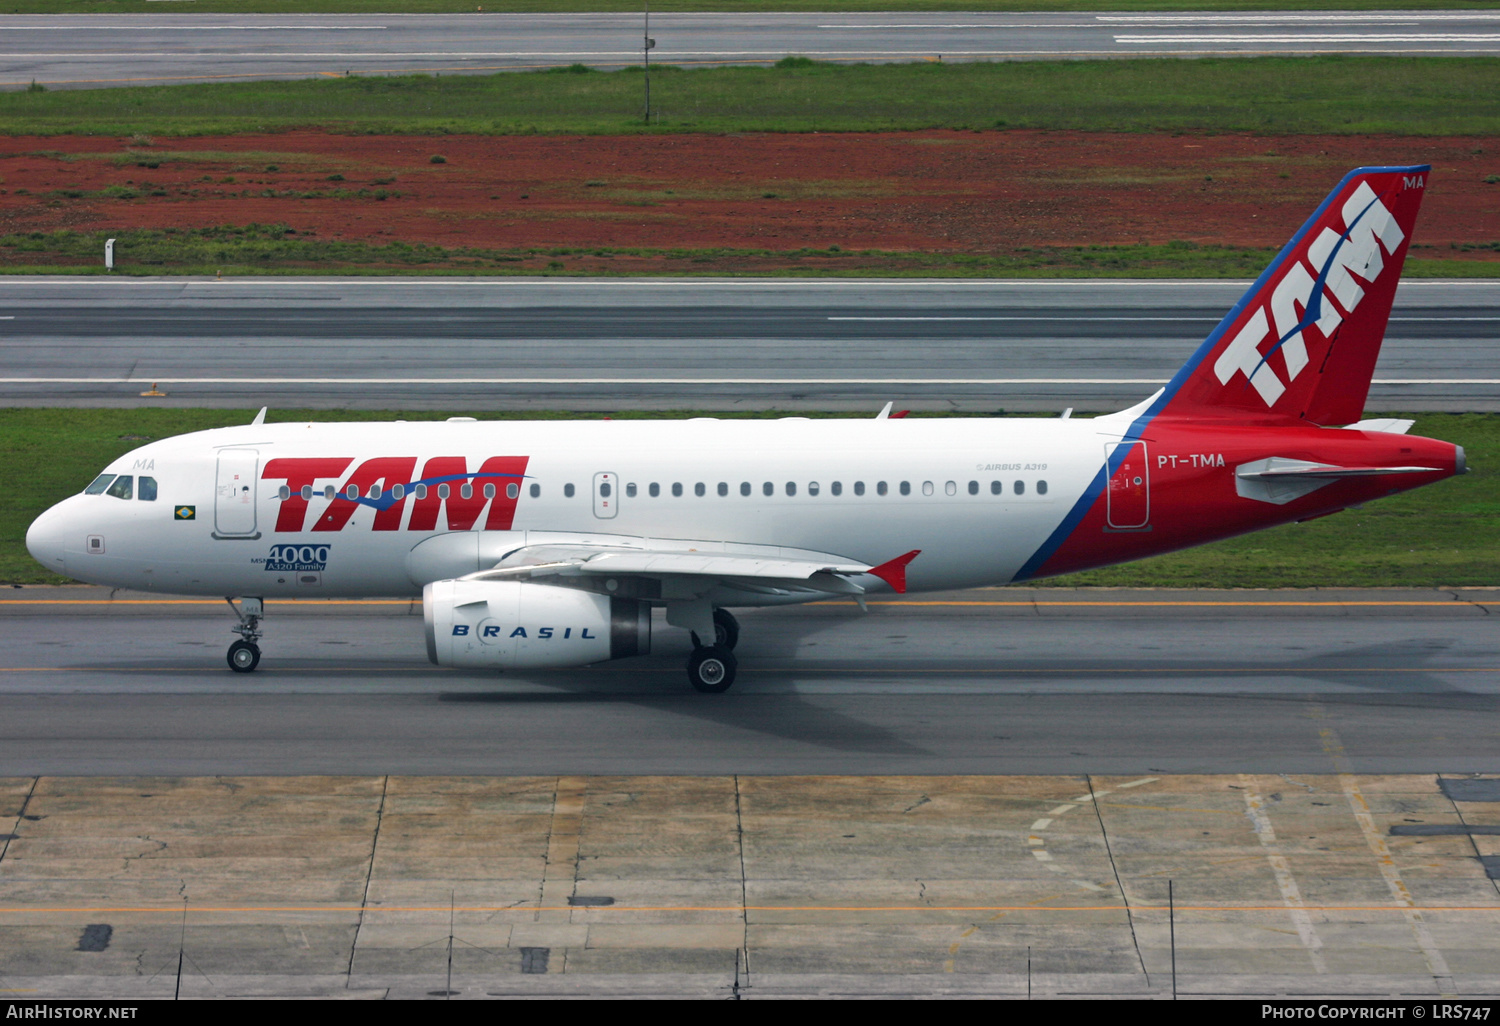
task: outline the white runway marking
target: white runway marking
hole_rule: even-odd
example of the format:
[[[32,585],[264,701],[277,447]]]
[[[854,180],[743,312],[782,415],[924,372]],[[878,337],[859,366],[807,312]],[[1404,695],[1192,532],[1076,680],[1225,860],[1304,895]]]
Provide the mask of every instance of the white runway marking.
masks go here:
[[[1181,321],[1203,322],[1218,321],[1221,317],[1211,315],[1194,317],[1160,316],[1133,316],[1107,317],[1040,315],[954,316],[827,316],[829,322],[950,322],[997,321],[1055,321],[1078,322],[1126,322],[1143,321],[1148,322]]]
[[[1500,21],[1500,13],[1467,13],[1429,14],[1418,12],[1393,13],[1223,14],[1152,14],[1130,15],[1096,15],[1095,21],[1106,24],[1162,24],[1166,25],[1191,24],[1213,25],[1218,24],[1251,25],[1278,24],[1315,24],[1406,23],[1438,21]]]
[[[1114,42],[1122,44],[1152,44],[1173,43],[1220,44],[1238,43],[1261,44],[1299,44],[1308,43],[1331,44],[1368,43],[1500,43],[1500,34],[1400,34],[1348,33],[1344,34],[1234,34],[1210,35],[1196,34],[1158,35],[1115,35]]]
[[[139,26],[151,31],[167,31],[173,33],[188,31],[335,31],[384,30],[389,27],[385,25],[247,25],[196,25],[174,24],[159,28],[155,26]],[[4,27],[7,32],[16,31],[104,31],[117,33],[130,26],[86,24],[17,26],[8,24]]]
[[[119,378],[49,377],[0,377],[0,384],[68,384],[91,385],[114,384],[135,385],[157,383],[179,385],[541,385],[871,385],[895,386],[971,385],[1164,385],[1168,378],[844,378],[633,378],[611,377],[433,378],[344,378],[244,377],[182,378],[163,375],[150,375],[143,377]],[[1500,378],[1450,379],[1376,379],[1371,382],[1376,385],[1500,385]]]

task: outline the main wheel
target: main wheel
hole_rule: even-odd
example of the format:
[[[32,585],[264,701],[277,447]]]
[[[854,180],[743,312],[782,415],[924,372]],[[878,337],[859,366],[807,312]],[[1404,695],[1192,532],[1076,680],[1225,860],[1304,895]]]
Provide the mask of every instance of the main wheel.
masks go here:
[[[737,620],[727,609],[714,609],[713,614],[715,637],[715,646],[730,650],[734,650],[738,642],[740,630]]]
[[[705,693],[722,693],[730,687],[735,678],[737,660],[729,649],[718,646],[696,648],[689,660],[687,669],[690,682],[697,691]]]
[[[257,646],[244,640],[233,642],[227,653],[227,661],[230,668],[234,671],[240,673],[248,673],[254,671],[258,665],[261,655]]]

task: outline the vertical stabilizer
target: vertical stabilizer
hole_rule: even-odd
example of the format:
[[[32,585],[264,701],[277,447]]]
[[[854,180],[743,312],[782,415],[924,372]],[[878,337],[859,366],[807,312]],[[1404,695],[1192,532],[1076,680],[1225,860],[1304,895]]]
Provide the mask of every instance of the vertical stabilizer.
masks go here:
[[[1348,173],[1169,384],[1147,415],[1221,416],[1258,420],[1292,418],[1323,425],[1342,425],[1360,420],[1430,166],[1360,168]]]

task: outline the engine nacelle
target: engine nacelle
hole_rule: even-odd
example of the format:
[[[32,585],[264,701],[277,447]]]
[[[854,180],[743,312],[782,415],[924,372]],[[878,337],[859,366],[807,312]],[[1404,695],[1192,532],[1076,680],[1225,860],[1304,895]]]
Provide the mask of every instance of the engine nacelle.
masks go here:
[[[571,588],[520,582],[440,580],[426,585],[422,596],[429,658],[437,665],[470,668],[537,668],[574,666],[649,653],[652,611],[647,603],[601,595]]]

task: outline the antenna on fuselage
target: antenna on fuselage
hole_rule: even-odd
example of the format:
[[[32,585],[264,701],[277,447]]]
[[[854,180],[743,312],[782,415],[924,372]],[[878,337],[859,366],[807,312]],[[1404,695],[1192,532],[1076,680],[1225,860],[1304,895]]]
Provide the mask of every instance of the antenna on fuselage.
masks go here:
[[[889,419],[891,413],[893,408],[893,401],[888,401],[879,413],[877,414],[875,419]]]
[[[264,422],[267,411],[267,407],[262,407],[252,421],[250,426],[258,426],[263,424]]]

